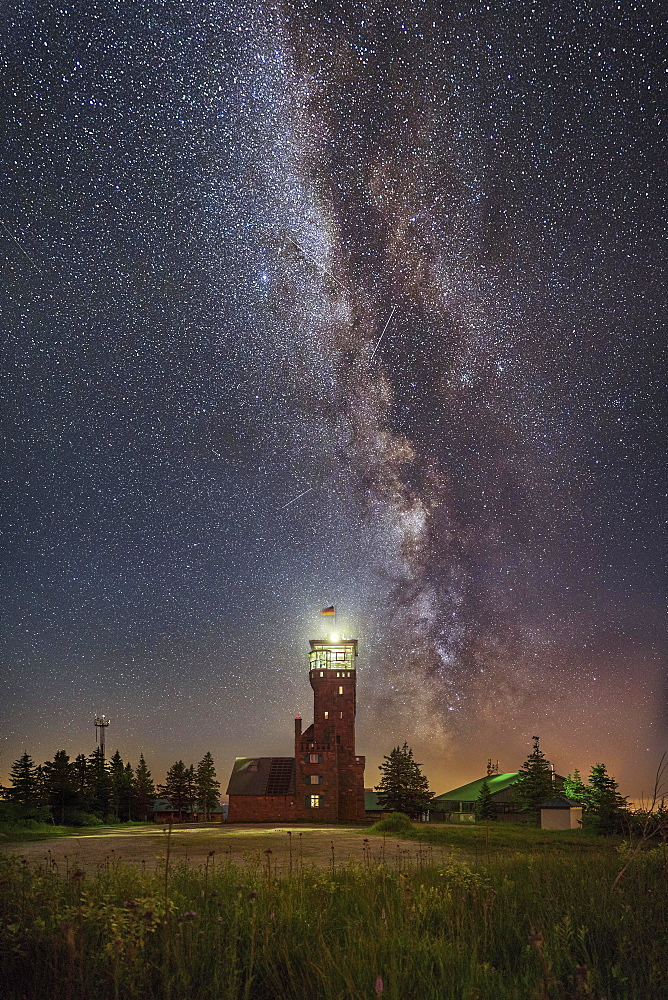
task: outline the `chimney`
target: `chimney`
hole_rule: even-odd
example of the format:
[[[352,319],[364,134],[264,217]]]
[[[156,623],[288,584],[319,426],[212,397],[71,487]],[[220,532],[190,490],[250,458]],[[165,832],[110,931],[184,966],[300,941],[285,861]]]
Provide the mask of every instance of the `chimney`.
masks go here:
[[[302,719],[300,715],[295,717],[295,740],[296,742],[300,740],[302,732]]]

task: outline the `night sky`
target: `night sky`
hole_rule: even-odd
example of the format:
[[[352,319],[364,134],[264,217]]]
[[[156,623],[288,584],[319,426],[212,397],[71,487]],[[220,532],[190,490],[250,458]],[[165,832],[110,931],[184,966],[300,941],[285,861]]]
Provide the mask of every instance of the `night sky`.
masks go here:
[[[631,797],[648,790],[668,737],[662,569],[664,385],[659,361],[664,312],[665,97],[658,9],[649,2],[440,4],[100,2],[3,4],[0,239],[3,361],[3,678],[0,779],[25,748],[40,763],[62,747],[73,755],[94,750],[93,713],[109,714],[108,747],[135,763],[142,750],[157,781],[176,758],[196,763],[210,748],[224,787],[235,755],[292,753],[293,715],[311,716],[307,642],[332,626],[319,609],[336,604],[338,631],[359,638],[357,751],[367,754],[366,785],[376,783],[381,755],[407,739],[437,794],[483,773],[489,757],[513,771],[526,759],[534,733],[560,774],[603,760]]]

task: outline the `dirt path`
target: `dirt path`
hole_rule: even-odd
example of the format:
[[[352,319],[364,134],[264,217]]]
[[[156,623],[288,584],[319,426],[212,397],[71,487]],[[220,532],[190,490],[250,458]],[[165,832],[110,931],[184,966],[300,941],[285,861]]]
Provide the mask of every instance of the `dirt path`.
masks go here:
[[[293,826],[289,828],[266,824],[224,826],[183,824],[172,827],[171,856],[174,863],[186,860],[192,864],[204,863],[212,850],[216,863],[230,860],[236,864],[265,865],[269,856],[274,870],[284,871],[301,863],[319,866],[342,865],[350,861],[363,862],[366,850],[369,857],[401,869],[427,859],[429,848],[412,841],[402,841],[394,837],[370,836],[364,828]],[[149,871],[159,865],[166,854],[166,827],[148,825],[129,829],[110,828],[87,829],[72,837],[16,844],[1,843],[0,851],[26,858],[32,865],[56,863],[60,872],[80,868],[90,871],[116,860],[142,865]],[[440,860],[440,851],[433,854],[434,861]]]

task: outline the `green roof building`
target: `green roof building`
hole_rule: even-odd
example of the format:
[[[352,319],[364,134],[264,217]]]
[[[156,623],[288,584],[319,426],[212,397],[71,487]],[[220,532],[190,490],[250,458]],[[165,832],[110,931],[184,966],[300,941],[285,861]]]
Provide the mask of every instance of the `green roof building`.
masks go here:
[[[430,811],[432,819],[443,819],[452,821],[473,822],[475,818],[475,809],[482,785],[487,780],[497,819],[509,821],[527,820],[527,816],[521,809],[515,789],[520,779],[520,772],[506,772],[508,773],[487,775],[437,796],[433,799]],[[555,774],[554,779],[555,792],[561,791],[563,778]]]
[[[519,819],[520,805],[513,790],[519,779],[519,772],[509,772],[501,774],[487,775],[435,797],[431,807],[431,818],[458,822],[475,822],[475,809],[482,785],[487,781],[497,817],[512,820]]]

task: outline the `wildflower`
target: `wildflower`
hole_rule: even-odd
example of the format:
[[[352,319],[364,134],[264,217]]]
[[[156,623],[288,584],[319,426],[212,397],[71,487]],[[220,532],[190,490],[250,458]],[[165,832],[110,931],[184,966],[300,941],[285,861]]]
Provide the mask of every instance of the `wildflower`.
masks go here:
[[[539,931],[531,931],[529,936],[529,940],[537,951],[541,949],[543,944],[543,934]]]
[[[134,900],[124,901],[123,905],[126,909],[133,910],[137,909],[138,905],[138,903]]]
[[[375,991],[378,996],[383,993],[384,988],[383,983],[382,977],[378,976],[375,982]]]
[[[256,891],[252,891],[248,894],[248,898],[250,899],[254,899],[257,898],[258,894]]]
[[[186,911],[182,916],[182,920],[186,921],[190,921],[194,920],[197,916],[196,911]]]
[[[85,872],[79,869],[78,869],[73,872],[72,871],[71,877],[75,879],[83,879],[85,876]]]

